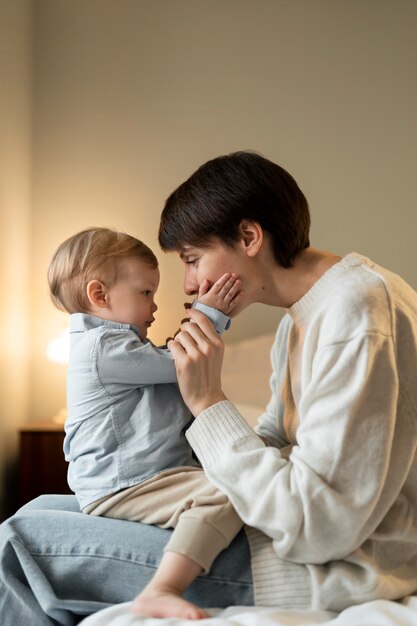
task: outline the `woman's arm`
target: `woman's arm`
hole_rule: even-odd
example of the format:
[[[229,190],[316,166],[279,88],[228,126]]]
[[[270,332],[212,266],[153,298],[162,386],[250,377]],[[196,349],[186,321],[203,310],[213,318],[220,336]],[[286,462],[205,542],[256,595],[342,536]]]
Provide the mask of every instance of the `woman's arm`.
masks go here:
[[[274,540],[274,546],[279,556],[301,563],[322,563],[345,557],[362,544],[381,522],[397,496],[407,471],[413,444],[396,431],[396,404],[398,397],[392,339],[381,335],[363,335],[344,343],[324,348],[316,360],[317,365],[300,407],[300,424],[295,445],[289,459],[285,459],[277,448],[266,448],[221,391],[220,376],[222,350],[217,338],[206,328],[191,331],[186,324],[182,332],[181,345],[174,347],[179,380],[186,401],[198,417],[186,434],[210,480],[226,493],[245,523],[260,529]]]
[[[259,416],[255,431],[267,444],[281,449],[290,445],[284,427],[284,422],[285,408],[282,396],[282,388],[287,371],[288,351],[288,339],[293,323],[290,316],[286,315],[280,322],[271,351],[272,374],[269,381],[271,393],[271,396],[265,411]]]

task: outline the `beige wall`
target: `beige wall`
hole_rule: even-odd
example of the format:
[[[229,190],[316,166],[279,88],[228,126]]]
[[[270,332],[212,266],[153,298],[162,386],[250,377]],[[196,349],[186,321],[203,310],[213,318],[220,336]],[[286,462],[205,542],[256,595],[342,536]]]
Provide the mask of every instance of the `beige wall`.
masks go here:
[[[167,195],[202,162],[218,154],[245,148],[257,149],[293,173],[309,199],[313,217],[312,244],[342,254],[355,249],[398,272],[417,289],[415,180],[417,145],[415,129],[417,48],[416,41],[417,2],[411,0],[90,0],[34,0],[34,89],[33,200],[30,268],[32,336],[31,407],[28,418],[49,418],[64,402],[64,371],[45,360],[45,342],[64,326],[64,317],[49,304],[45,275],[48,261],[57,243],[75,231],[91,224],[112,226],[132,232],[158,250],[156,236],[160,212]],[[182,312],[182,273],[176,258],[160,253],[162,277],[157,322],[151,336],[159,342],[175,329]],[[235,321],[227,341],[272,330],[280,314],[275,310],[258,305]]]
[[[29,402],[29,378],[28,363],[30,352],[29,317],[27,313],[30,308],[29,259],[31,247],[30,239],[31,217],[30,195],[31,89],[31,9],[29,0],[3,0],[0,4],[0,72],[1,82],[0,113],[0,317],[0,516],[10,510],[11,503],[4,503],[5,484],[15,480],[13,469],[17,443],[17,427],[27,419]]]
[[[417,105],[415,72],[417,3],[412,0],[160,0],[88,0],[38,0],[36,5],[35,42],[34,236],[33,241],[34,380],[33,415],[46,417],[63,403],[63,371],[45,362],[44,344],[63,323],[62,316],[49,305],[45,277],[48,260],[56,244],[76,230],[91,224],[110,225],[133,232],[158,250],[156,236],[161,208],[167,195],[202,162],[218,154],[244,148],[257,149],[292,172],[310,200],[313,219],[312,244],[341,253],[355,249],[396,270],[417,287],[415,248],[416,213],[414,184],[416,165],[415,113]],[[181,267],[173,257],[160,254],[162,275],[157,322],[151,334],[156,341],[163,340],[177,326],[183,300]],[[236,320],[227,341],[273,329],[280,313],[259,305]]]

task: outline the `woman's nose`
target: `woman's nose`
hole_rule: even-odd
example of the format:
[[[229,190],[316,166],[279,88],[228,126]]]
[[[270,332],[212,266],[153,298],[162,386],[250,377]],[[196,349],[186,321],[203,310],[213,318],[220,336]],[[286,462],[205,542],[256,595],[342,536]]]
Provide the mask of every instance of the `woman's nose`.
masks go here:
[[[189,272],[186,271],[184,279],[184,293],[187,295],[192,295],[198,293],[198,284],[196,280],[191,276]]]

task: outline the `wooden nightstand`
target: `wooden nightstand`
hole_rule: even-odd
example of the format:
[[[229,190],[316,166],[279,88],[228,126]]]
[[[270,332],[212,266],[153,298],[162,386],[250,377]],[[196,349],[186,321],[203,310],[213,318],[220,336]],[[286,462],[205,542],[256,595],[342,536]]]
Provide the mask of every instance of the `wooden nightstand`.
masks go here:
[[[33,422],[26,425],[20,429],[19,495],[18,500],[20,506],[42,494],[72,494],[67,483],[67,471],[68,465],[64,458],[63,447],[64,433],[63,424],[51,422]]]

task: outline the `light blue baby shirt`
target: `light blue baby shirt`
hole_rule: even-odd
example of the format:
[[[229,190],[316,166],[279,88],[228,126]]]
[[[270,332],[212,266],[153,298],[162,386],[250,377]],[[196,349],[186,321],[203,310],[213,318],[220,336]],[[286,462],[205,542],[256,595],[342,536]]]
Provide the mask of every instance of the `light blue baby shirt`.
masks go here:
[[[65,427],[64,453],[69,464],[68,484],[75,493],[82,509],[96,500],[119,490],[135,485],[165,469],[181,466],[198,466],[183,431],[193,418],[180,395],[173,358],[168,349],[155,347],[149,340],[141,341],[138,327],[110,321],[82,313],[70,315],[70,354],[67,378],[67,403],[68,415]],[[219,333],[228,325],[229,318],[215,309],[204,310]]]

